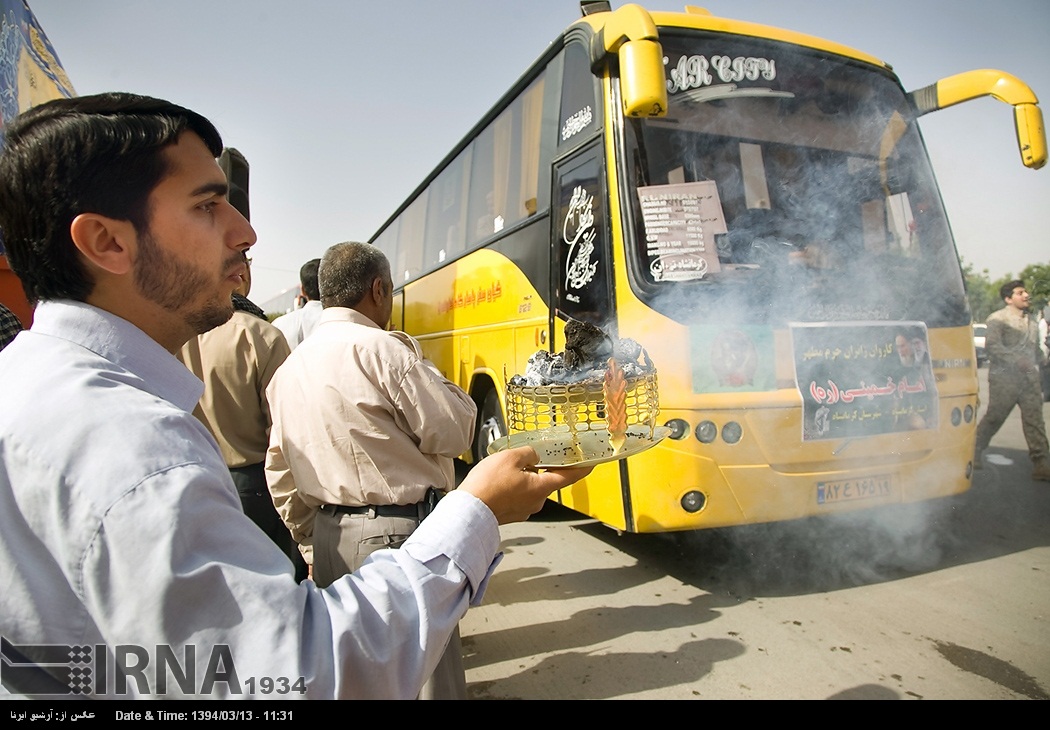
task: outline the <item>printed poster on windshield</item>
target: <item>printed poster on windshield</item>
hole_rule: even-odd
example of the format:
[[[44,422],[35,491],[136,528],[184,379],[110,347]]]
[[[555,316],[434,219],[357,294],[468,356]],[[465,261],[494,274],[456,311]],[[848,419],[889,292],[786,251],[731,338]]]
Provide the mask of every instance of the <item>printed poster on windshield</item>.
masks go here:
[[[716,184],[712,181],[697,182],[638,187],[646,236],[646,252],[650,274],[654,282],[699,280],[720,270],[714,235],[728,232]]]
[[[879,323],[796,324],[791,327],[796,380],[803,402],[803,441],[853,438],[914,430],[931,429],[938,427],[938,398],[930,360],[927,329],[923,322]]]

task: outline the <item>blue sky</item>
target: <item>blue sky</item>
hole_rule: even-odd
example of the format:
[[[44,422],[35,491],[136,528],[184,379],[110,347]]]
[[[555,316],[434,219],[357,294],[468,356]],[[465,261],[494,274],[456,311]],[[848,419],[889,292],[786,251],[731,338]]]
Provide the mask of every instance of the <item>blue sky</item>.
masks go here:
[[[28,0],[78,92],[131,91],[166,98],[199,111],[216,123],[228,144],[241,150],[251,162],[252,221],[260,237],[254,252],[252,299],[263,301],[297,280],[298,266],[340,240],[366,240],[563,28],[580,16],[576,0],[403,0],[397,3],[344,0]],[[999,68],[1021,77],[1045,101],[1050,98],[1050,3],[1045,0],[900,0],[819,2],[815,0],[713,0],[700,4],[719,15],[788,28],[849,45],[890,62],[909,91],[952,74],[976,68]],[[1046,210],[1050,195],[1050,167],[1036,172],[1023,167],[1016,147],[1011,110],[1000,102],[984,99],[924,117],[921,124],[962,257],[995,277],[1050,260]],[[664,1],[642,3],[651,10],[680,10],[683,5]]]

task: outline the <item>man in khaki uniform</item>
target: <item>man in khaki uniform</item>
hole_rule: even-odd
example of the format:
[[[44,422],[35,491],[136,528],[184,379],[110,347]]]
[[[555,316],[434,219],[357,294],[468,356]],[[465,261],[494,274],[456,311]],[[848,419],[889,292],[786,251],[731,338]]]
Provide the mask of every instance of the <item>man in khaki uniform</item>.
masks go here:
[[[1030,297],[1022,281],[1014,280],[1001,287],[1000,294],[1006,304],[1004,308],[993,313],[987,318],[986,350],[989,357],[989,400],[987,409],[977,428],[975,467],[981,468],[982,455],[994,435],[1003,424],[1015,405],[1020,407],[1024,434],[1033,464],[1033,479],[1050,482],[1050,462],[1048,458],[1048,444],[1043,415],[1039,364],[1042,357],[1039,345],[1038,323],[1028,312]]]
[[[187,342],[175,355],[205,384],[204,392],[193,413],[215,437],[238,492],[245,513],[289,556],[296,568],[296,580],[301,581],[307,577],[307,565],[275,508],[266,484],[264,462],[271,423],[270,411],[265,392],[273,375],[291,351],[281,332],[254,311],[259,309],[246,297],[250,290],[250,259],[241,283],[233,295],[234,313],[229,321]]]

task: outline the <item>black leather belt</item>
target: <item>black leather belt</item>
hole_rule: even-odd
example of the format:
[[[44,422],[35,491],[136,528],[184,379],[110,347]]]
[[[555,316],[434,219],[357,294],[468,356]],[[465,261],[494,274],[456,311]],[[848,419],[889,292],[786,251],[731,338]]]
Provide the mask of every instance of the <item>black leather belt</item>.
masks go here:
[[[417,503],[408,505],[373,505],[355,506],[326,504],[320,507],[321,510],[335,514],[365,515],[371,518],[380,517],[391,517],[417,519],[421,521],[432,512],[438,501],[446,494],[430,486],[427,491],[423,500]]]
[[[382,505],[374,506],[370,505],[360,506],[332,505],[327,504],[321,506],[320,510],[338,514],[350,514],[371,515],[387,517],[396,517],[415,518],[419,516],[419,505],[415,504],[405,505]]]

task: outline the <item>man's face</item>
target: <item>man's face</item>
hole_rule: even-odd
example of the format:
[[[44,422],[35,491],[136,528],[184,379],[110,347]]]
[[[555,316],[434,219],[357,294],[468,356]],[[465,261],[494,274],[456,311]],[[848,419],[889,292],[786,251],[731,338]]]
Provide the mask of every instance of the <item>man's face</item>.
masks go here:
[[[1030,300],[1030,296],[1024,287],[1015,287],[1010,297],[1005,298],[1006,304],[1020,311],[1025,311],[1029,308]]]
[[[135,284],[140,294],[172,315],[172,327],[187,328],[198,335],[228,321],[233,311],[231,295],[247,274],[246,251],[257,239],[249,223],[225,199],[226,179],[210,152],[197,135],[187,132],[163,152],[169,166],[168,173],[149,195],[149,228],[138,236],[139,247],[134,270]]]
[[[915,364],[915,357],[909,340],[903,335],[897,335],[895,339],[895,344],[901,365],[909,367]]]

